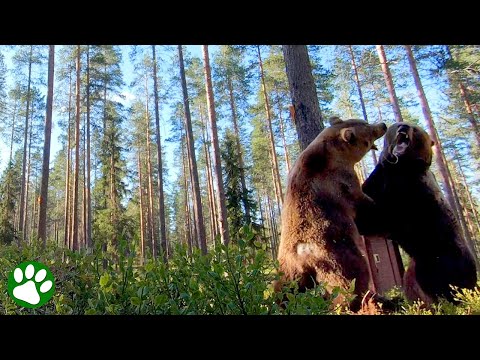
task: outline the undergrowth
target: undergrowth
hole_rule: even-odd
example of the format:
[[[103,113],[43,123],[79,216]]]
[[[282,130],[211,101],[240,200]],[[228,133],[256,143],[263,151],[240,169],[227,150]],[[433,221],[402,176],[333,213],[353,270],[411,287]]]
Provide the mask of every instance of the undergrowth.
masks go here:
[[[144,265],[138,264],[134,253],[124,251],[120,254],[103,253],[99,247],[92,253],[81,252],[75,253],[52,245],[43,250],[34,244],[19,249],[15,244],[0,246],[0,314],[118,314],[141,315],[153,314],[198,315],[212,314],[221,315],[261,315],[276,314],[307,315],[348,314],[346,310],[333,307],[333,299],[339,290],[329,297],[321,286],[300,294],[293,283],[281,293],[274,293],[272,283],[278,278],[277,263],[273,261],[261,244],[254,246],[243,241],[225,247],[219,244],[206,255],[202,255],[196,249],[190,256],[186,247],[176,246],[167,265],[160,260],[148,259]],[[20,308],[9,296],[7,290],[8,275],[22,261],[38,261],[48,266],[55,277],[56,293],[48,303],[37,309]],[[408,304],[396,289],[388,295],[398,301],[398,310],[395,314],[423,315],[432,314],[480,314],[480,290],[456,290],[457,306],[443,301],[427,309],[419,303]],[[278,305],[279,301],[288,299],[284,309]],[[351,290],[343,295],[352,296]]]

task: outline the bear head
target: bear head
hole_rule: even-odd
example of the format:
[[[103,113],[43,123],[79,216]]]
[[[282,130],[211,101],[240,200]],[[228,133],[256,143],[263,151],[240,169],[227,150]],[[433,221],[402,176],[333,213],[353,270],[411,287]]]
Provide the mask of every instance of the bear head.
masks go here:
[[[426,131],[416,125],[403,122],[399,122],[390,126],[385,134],[384,143],[384,148],[381,155],[381,163],[397,164],[418,165],[429,167],[432,161],[432,147],[434,143]]]
[[[374,143],[379,138],[385,134],[387,127],[384,123],[374,124],[368,124],[365,120],[355,119],[342,120],[337,117],[333,117],[329,119],[331,126],[324,129],[319,136],[324,143],[328,145],[328,151],[332,158],[341,161],[345,161],[349,163],[357,163],[363,158],[368,151],[372,149],[376,150],[377,148]]]

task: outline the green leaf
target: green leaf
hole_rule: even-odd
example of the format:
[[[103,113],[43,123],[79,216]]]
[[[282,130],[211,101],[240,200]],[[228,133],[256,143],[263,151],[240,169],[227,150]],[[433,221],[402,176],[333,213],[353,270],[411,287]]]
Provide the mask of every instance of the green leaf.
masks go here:
[[[108,273],[103,274],[100,278],[100,282],[99,280],[100,286],[102,286],[103,287],[107,285],[110,279],[110,277]]]
[[[131,305],[138,306],[142,303],[141,302],[140,298],[136,297],[131,297],[130,300],[130,302],[133,304]]]
[[[154,264],[151,262],[150,262],[145,265],[145,269],[147,272],[151,272],[154,268]]]
[[[167,302],[167,298],[168,299],[166,295],[162,294],[163,295],[157,295],[154,300],[155,305],[158,306]]]

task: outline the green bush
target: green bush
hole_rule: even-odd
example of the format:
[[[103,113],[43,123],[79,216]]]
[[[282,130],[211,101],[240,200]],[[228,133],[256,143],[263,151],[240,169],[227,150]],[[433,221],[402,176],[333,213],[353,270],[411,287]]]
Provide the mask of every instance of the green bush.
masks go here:
[[[272,284],[278,276],[276,264],[268,255],[264,246],[258,242],[253,247],[248,245],[246,241],[241,240],[236,244],[231,244],[227,247],[219,244],[208,255],[202,255],[196,248],[190,257],[185,246],[176,246],[167,265],[160,260],[149,259],[144,266],[137,265],[134,255],[104,254],[98,249],[92,254],[71,252],[67,250],[50,247],[43,251],[36,246],[20,249],[15,245],[0,246],[0,314],[194,314],[249,315],[272,314],[326,314],[332,303],[320,296],[322,291],[320,287],[303,294],[298,294],[295,288],[286,288],[284,293],[274,294]],[[19,308],[9,297],[7,291],[7,276],[15,268],[16,264],[28,260],[33,260],[45,263],[51,270],[56,280],[56,293],[49,303],[38,309]],[[285,296],[290,297],[286,309],[281,309],[276,302]],[[103,269],[104,260],[108,266]]]
[[[92,253],[75,253],[49,245],[45,251],[35,244],[19,249],[16,244],[0,246],[0,314],[157,314],[194,315],[213,314],[221,315],[302,314],[344,314],[348,312],[339,308],[333,309],[332,300],[340,290],[336,289],[332,297],[327,297],[322,285],[303,293],[299,293],[295,283],[290,284],[280,293],[274,293],[272,284],[278,277],[278,264],[270,258],[263,243],[256,241],[250,242],[247,233],[245,239],[227,247],[218,243],[206,256],[195,250],[190,257],[186,247],[177,245],[167,265],[160,260],[148,259],[144,265],[138,265],[134,252],[122,251],[116,254],[104,253],[98,248]],[[28,260],[42,262],[50,268],[55,278],[56,294],[47,304],[37,309],[28,309],[17,306],[7,293],[7,281],[9,273],[20,263]],[[480,290],[457,290],[458,306],[443,301],[427,310],[420,303],[408,304],[397,289],[393,289],[389,296],[400,299],[398,314],[480,314]],[[285,308],[281,308],[277,303],[287,299]],[[343,295],[352,296],[353,287]]]

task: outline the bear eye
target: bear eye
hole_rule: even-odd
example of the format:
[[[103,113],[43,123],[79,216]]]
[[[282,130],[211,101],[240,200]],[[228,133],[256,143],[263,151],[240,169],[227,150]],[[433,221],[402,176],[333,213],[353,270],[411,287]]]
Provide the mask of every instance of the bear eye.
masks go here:
[[[367,148],[369,146],[369,142],[368,141],[364,141],[364,144]]]

